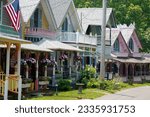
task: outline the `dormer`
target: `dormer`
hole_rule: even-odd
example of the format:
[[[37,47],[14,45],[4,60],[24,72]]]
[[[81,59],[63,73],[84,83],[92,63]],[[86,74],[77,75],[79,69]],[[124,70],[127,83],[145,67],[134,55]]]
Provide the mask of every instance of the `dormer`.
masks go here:
[[[120,30],[129,48],[131,53],[131,57],[138,57],[138,58],[143,56],[141,55],[139,50],[143,48],[142,47],[138,37],[135,30],[135,26],[132,24],[128,25],[130,26],[124,25],[119,25],[118,27]]]
[[[109,40],[111,40],[111,53],[117,57],[128,57],[128,56],[130,52],[126,43],[122,35],[120,30],[117,28],[113,28],[111,29],[107,28],[106,31],[106,38],[107,42]]]

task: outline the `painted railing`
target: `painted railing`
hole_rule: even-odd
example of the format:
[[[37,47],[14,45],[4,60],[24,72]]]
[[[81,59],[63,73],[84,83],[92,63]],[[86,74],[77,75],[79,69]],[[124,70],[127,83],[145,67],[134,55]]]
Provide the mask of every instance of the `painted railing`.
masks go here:
[[[5,84],[5,74],[2,72],[0,72],[0,95],[3,96],[4,96],[4,92]]]
[[[59,41],[69,43],[75,43],[86,44],[93,45],[97,45],[97,37],[93,36],[89,36],[89,35],[82,34],[78,32],[74,33],[76,32],[60,32],[58,33],[57,34],[56,39]]]
[[[8,36],[19,37],[19,33],[15,31],[13,27],[1,24],[0,25],[0,33],[8,35]]]
[[[9,91],[13,92],[14,93],[18,93],[18,83],[19,77],[16,75],[10,75],[8,79],[9,79],[9,88],[8,86]]]
[[[36,36],[40,37],[44,37],[53,38],[54,37],[56,33],[51,31],[47,29],[37,28],[27,28],[26,27],[25,32],[26,37],[30,36],[35,37]]]

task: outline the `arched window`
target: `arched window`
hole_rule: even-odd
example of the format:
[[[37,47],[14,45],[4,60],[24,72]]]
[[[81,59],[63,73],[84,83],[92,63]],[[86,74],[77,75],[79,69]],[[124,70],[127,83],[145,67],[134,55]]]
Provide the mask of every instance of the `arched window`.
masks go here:
[[[120,50],[119,42],[118,38],[117,38],[114,44],[114,51],[119,52]]]
[[[133,52],[134,49],[134,45],[133,40],[134,39],[130,38],[129,43],[129,47]]]
[[[62,31],[64,32],[68,31],[68,19],[66,17],[62,26]]]
[[[39,8],[37,8],[34,13],[31,17],[30,22],[30,27],[35,28],[33,27],[40,28],[42,27],[42,10]]]

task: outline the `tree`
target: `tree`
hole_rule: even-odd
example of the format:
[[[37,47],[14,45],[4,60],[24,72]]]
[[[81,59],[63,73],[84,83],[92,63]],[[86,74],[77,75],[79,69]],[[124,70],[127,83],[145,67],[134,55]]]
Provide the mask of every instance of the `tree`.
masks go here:
[[[150,0],[108,0],[108,7],[109,7],[113,8],[115,12],[116,22],[118,24],[126,24],[135,23],[136,29],[141,41],[143,46],[143,50],[141,51],[148,52],[149,52],[150,38],[149,36],[150,32],[149,33],[150,27]],[[102,0],[74,0],[76,7],[98,7],[98,8],[102,7]]]

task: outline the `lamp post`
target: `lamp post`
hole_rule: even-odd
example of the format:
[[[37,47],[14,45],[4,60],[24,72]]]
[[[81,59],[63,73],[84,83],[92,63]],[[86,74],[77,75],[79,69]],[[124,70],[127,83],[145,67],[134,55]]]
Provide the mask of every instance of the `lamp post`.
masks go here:
[[[100,73],[100,78],[102,78],[102,80],[105,76],[105,44],[106,30],[106,14],[107,4],[107,0],[103,0],[103,14],[102,27],[102,31],[101,35],[102,33],[101,44],[101,58]]]

